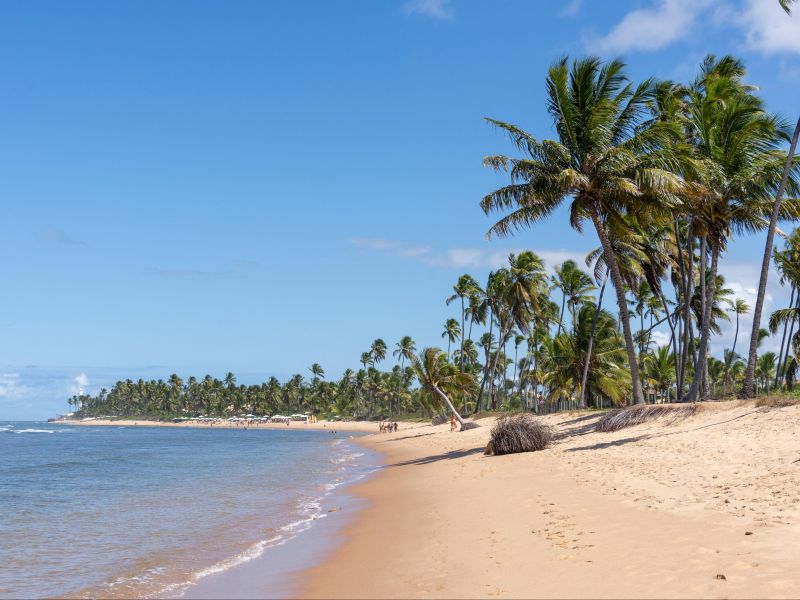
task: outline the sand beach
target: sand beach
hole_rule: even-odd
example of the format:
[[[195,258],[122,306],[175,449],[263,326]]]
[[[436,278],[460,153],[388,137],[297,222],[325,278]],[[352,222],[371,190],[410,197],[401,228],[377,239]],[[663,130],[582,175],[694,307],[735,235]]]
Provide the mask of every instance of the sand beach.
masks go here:
[[[752,402],[720,402],[701,405],[694,416],[672,423],[663,419],[609,433],[594,432],[597,413],[560,414],[542,418],[556,430],[556,444],[542,452],[501,456],[483,456],[493,419],[483,419],[480,429],[451,434],[448,426],[420,426],[396,433],[360,437],[357,442],[384,453],[385,466],[378,475],[352,490],[368,504],[344,530],[344,543],[319,566],[300,574],[300,598],[513,598],[534,597],[715,598],[796,597],[800,591],[800,559],[796,551],[800,533],[800,406],[761,409]]]

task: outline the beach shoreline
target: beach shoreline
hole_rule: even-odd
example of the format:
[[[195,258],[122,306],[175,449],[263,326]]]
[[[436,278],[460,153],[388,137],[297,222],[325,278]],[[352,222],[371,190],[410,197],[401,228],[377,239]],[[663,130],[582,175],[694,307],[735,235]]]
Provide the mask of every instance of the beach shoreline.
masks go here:
[[[319,564],[299,574],[299,598],[367,598],[622,597],[629,598],[692,597],[715,598],[792,597],[800,587],[800,557],[785,551],[796,543],[800,528],[797,430],[800,426],[800,406],[761,410],[748,403],[729,402],[703,406],[695,416],[676,423],[652,422],[611,433],[596,433],[591,426],[597,413],[551,415],[542,419],[556,429],[557,442],[544,452],[495,457],[482,455],[493,419],[483,419],[480,429],[451,434],[447,426],[425,426],[408,433],[361,436],[357,443],[384,455],[384,467],[374,476],[348,491],[366,504],[341,531],[342,541]]]
[[[251,429],[260,430],[275,429],[283,431],[306,431],[313,430],[370,433],[378,433],[379,422],[363,421],[318,421],[314,423],[306,423],[299,421],[292,421],[288,427],[285,423],[248,423],[223,421],[212,423],[193,421],[178,422],[178,423],[145,419],[119,419],[97,418],[90,421],[71,419],[58,419],[49,422],[56,424],[78,426],[157,427],[186,428],[235,429]],[[419,422],[398,422],[399,432],[413,430],[426,424]]]

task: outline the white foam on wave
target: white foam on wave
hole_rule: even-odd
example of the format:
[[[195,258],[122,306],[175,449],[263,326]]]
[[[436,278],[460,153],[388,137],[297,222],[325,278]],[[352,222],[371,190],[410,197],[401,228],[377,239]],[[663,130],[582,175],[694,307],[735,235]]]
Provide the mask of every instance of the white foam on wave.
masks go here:
[[[40,429],[23,429],[21,430],[13,430],[15,434],[16,433],[54,433],[54,430]]]

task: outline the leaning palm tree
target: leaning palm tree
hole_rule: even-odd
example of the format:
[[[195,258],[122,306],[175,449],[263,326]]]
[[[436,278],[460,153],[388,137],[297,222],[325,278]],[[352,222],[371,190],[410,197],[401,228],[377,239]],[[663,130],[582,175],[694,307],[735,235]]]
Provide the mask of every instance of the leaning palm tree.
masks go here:
[[[632,85],[624,73],[625,65],[617,60],[603,64],[597,57],[575,60],[570,65],[565,57],[550,67],[547,79],[548,105],[559,139],[541,141],[514,125],[492,119],[488,121],[506,131],[525,157],[489,156],[483,163],[496,170],[510,172],[512,183],[485,196],[480,204],[485,212],[510,211],[490,229],[489,235],[506,236],[519,229],[529,227],[543,220],[569,198],[570,224],[580,232],[587,220],[591,221],[600,241],[615,291],[633,383],[634,403],[644,403],[622,276],[608,232],[610,224],[622,220],[626,214],[652,214],[675,204],[683,183],[676,173],[677,165],[667,150],[680,140],[681,130],[672,122],[646,119],[656,88],[654,81],[649,79],[636,86]]]
[[[741,394],[742,398],[753,397],[753,386],[756,366],[758,333],[760,328],[764,299],[766,295],[766,288],[774,242],[774,237],[783,201],[783,197],[789,181],[790,172],[794,163],[794,158],[800,136],[800,117],[799,117],[792,136],[788,154],[786,158],[780,184],[777,189],[770,217],[760,275],[756,303],[754,309],[752,330],[745,378]],[[778,0],[780,5],[787,14],[791,14],[791,6],[798,0]]]
[[[412,357],[412,368],[423,390],[445,405],[448,410],[456,417],[463,431],[466,422],[454,407],[449,395],[466,395],[472,392],[475,382],[471,374],[462,372],[454,365],[449,362],[444,352],[437,348],[426,348],[417,356]]]

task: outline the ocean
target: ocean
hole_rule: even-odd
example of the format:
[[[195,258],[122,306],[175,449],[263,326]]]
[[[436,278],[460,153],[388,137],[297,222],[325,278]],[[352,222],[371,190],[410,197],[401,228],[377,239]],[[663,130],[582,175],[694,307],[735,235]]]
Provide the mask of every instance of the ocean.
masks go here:
[[[377,468],[377,456],[351,443],[350,434],[321,431],[90,426],[72,426],[41,422],[0,422],[0,598],[56,596],[83,597],[189,597],[221,575],[260,560],[258,589],[241,589],[241,595],[282,595],[287,589],[286,574],[301,567],[323,538],[314,534],[315,526],[347,507],[348,498],[341,487],[363,478]],[[292,545],[295,551],[287,552],[283,545]]]

